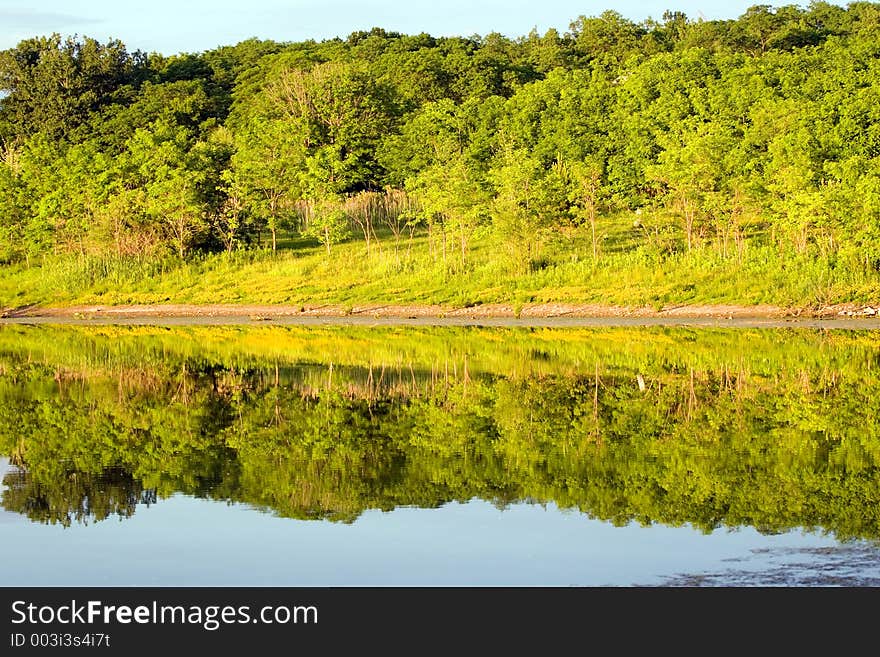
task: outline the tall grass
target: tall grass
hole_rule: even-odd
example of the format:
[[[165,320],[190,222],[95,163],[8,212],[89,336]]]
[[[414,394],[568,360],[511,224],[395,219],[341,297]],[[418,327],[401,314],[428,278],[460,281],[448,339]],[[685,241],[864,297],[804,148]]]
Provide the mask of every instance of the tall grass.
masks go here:
[[[423,234],[398,251],[387,234],[368,253],[362,240],[335,245],[329,258],[321,246],[297,244],[295,248],[280,251],[256,250],[197,255],[182,261],[176,257],[148,258],[100,256],[49,256],[37,265],[9,265],[0,270],[0,306],[79,304],[238,303],[319,305],[394,304],[436,304],[459,307],[490,303],[568,302],[660,307],[668,305],[724,303],[815,307],[840,302],[873,302],[880,299],[880,274],[853,256],[808,251],[796,254],[760,236],[752,237],[740,252],[725,255],[711,243],[689,250],[640,241],[624,223],[608,217],[600,228],[604,237],[599,258],[593,258],[590,235],[578,233],[568,240],[545,244],[542,251],[525,265],[512,263],[504,248],[490,234],[474,241],[464,268],[452,254],[445,259]]]

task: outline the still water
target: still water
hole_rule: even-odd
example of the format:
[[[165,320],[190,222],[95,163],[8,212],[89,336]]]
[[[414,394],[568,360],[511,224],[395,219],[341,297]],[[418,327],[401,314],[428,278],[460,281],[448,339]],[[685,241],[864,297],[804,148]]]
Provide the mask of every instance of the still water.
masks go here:
[[[563,586],[716,585],[877,586],[880,575],[880,332],[855,330],[653,327],[601,328],[199,326],[0,326],[0,580],[5,585],[366,585]]]

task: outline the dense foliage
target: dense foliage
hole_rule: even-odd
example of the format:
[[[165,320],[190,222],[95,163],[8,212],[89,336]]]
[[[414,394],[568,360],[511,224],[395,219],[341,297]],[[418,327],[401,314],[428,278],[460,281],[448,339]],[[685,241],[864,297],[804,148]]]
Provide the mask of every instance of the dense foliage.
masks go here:
[[[614,523],[690,523],[703,529],[750,526],[769,533],[801,528],[832,532],[839,538],[880,539],[880,395],[878,336],[872,333],[780,330],[602,329],[587,330],[256,328],[69,327],[7,326],[0,330],[0,451],[22,469],[6,476],[2,506],[43,522],[87,522],[134,513],[138,504],[151,504],[177,492],[251,504],[288,517],[351,521],[365,510],[410,505],[429,507],[477,498],[503,505],[515,502],[550,503]]]
[[[658,269],[681,266],[673,257],[691,252],[732,272],[794,268],[796,262],[816,262],[824,284],[874,290],[880,277],[880,3],[811,3],[809,7],[756,5],[736,20],[692,20],[678,11],[636,24],[613,11],[574,20],[563,35],[554,30],[513,39],[494,34],[465,38],[399,34],[378,29],[320,42],[281,43],[253,40],[196,54],[168,56],[130,52],[119,41],[53,37],[29,39],[0,54],[0,258],[4,263],[43,263],[54,254],[146,259],[189,258],[198,252],[284,247],[298,235],[309,239],[333,259],[335,244],[351,238],[363,239],[366,259],[385,246],[380,256],[404,272],[406,242],[420,235],[445,273],[468,272],[474,265],[473,244],[488,243],[478,258],[502,261],[511,272],[528,272],[581,259],[596,268],[617,251],[637,254],[624,268],[647,262]],[[564,282],[584,285],[582,270]],[[575,250],[579,236],[589,246]]]

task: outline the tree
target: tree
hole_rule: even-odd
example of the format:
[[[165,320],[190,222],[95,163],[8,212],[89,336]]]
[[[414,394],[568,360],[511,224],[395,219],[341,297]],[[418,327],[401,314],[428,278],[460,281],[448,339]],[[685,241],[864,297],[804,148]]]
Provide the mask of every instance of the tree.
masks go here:
[[[695,232],[698,220],[706,213],[711,195],[719,189],[726,174],[723,168],[723,156],[733,145],[709,127],[698,125],[692,128],[686,127],[681,133],[669,135],[663,142],[664,149],[659,156],[657,163],[649,168],[648,175],[665,186],[667,201],[683,219],[687,247],[690,251],[695,243]]]
[[[199,195],[199,189],[202,172],[198,169],[199,159],[192,151],[193,146],[191,138],[183,128],[172,126],[160,121],[149,130],[138,130],[132,139],[129,148],[131,158],[136,167],[137,184],[143,188],[144,214],[163,231],[178,257],[184,258],[192,248],[202,243],[208,234],[209,226]]]
[[[514,262],[518,265],[527,265],[534,259],[537,246],[541,242],[543,229],[550,223],[550,218],[544,213],[539,199],[544,175],[542,164],[526,150],[508,144],[503,149],[494,168],[488,173],[489,180],[493,185],[495,193],[491,208],[493,228],[496,234],[507,246]]]
[[[397,99],[393,87],[377,80],[362,66],[340,62],[330,62],[316,65],[308,70],[284,66],[281,59],[278,69],[266,83],[265,94],[269,111],[286,122],[302,145],[300,151],[310,156],[321,150],[320,158],[333,176],[333,185],[337,193],[347,193],[377,186],[384,175],[374,156],[382,137],[395,129],[398,113]]]
[[[560,165],[566,168],[566,177],[569,182],[569,198],[576,210],[576,215],[581,221],[585,221],[589,224],[591,233],[592,255],[594,262],[598,262],[599,252],[597,230],[597,220],[600,208],[605,199],[605,191],[603,187],[603,163],[595,157],[585,161],[581,160],[570,162],[560,162]]]
[[[306,157],[304,140],[295,123],[282,119],[253,119],[247,128],[236,133],[236,149],[231,158],[231,167],[227,175],[231,194],[241,202],[243,210],[252,216],[261,219],[270,232],[272,251],[277,251],[277,230],[287,224],[292,215],[294,205],[304,195],[301,184]]]
[[[453,153],[441,163],[430,166],[407,181],[407,191],[415,197],[428,218],[429,228],[438,222],[442,235],[442,258],[447,263],[447,235],[451,234],[457,242],[459,268],[463,270],[466,264],[469,244],[478,228],[486,223],[489,197],[474,169],[464,155]]]
[[[108,163],[88,145],[69,146],[52,141],[48,136],[39,133],[27,141],[21,157],[22,178],[27,184],[27,193],[31,200],[27,220],[27,238],[35,252],[77,252],[84,255],[89,249],[89,233],[105,193],[102,183],[106,181]]]
[[[0,52],[0,101],[0,139],[6,140],[15,136],[28,136],[39,130],[53,139],[72,135],[87,119],[90,113],[112,102],[114,92],[123,85],[136,84],[146,76],[146,57],[140,52],[129,53],[123,43],[115,39],[102,44],[94,39],[70,37],[63,40],[59,33],[46,37],[38,37],[22,41],[14,48]]]
[[[328,259],[331,255],[331,247],[348,237],[349,231],[349,224],[340,199],[324,195],[309,204],[309,215],[303,234],[317,239],[325,248]]]
[[[33,246],[26,238],[27,222],[29,211],[29,205],[27,201],[27,189],[21,174],[20,151],[11,144],[0,150],[0,262],[15,262],[23,256],[27,258]]]
[[[637,52],[642,38],[646,31],[614,10],[607,10],[598,17],[590,17],[580,16],[569,25],[569,36],[574,41],[576,52],[588,61],[592,59],[602,60],[605,55],[619,64],[623,64],[627,56]]]

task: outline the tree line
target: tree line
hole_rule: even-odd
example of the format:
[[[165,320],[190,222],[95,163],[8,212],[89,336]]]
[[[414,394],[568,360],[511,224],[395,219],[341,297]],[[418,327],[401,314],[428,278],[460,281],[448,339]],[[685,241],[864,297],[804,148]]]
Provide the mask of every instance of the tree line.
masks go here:
[[[574,235],[584,235],[597,262],[603,254],[602,218],[633,226],[640,242],[662,254],[709,248],[734,259],[754,240],[800,256],[816,253],[864,271],[880,272],[880,3],[812,3],[808,7],[755,5],[735,20],[695,20],[676,10],[636,23],[613,11],[573,20],[567,30],[509,38],[496,33],[469,37],[407,35],[376,28],[335,39],[289,43],[253,39],[203,52],[169,56],[128,50],[122,41],[56,35],[27,39],[0,55],[0,261],[14,264],[57,253],[187,257],[196,252],[279,247],[281,237],[302,236],[322,245],[330,259],[337,242],[355,237],[370,251],[389,240],[400,250],[414,235],[427,236],[432,249],[459,270],[467,268],[474,239],[485,238],[516,267],[530,267],[548,244],[564,250]]]

